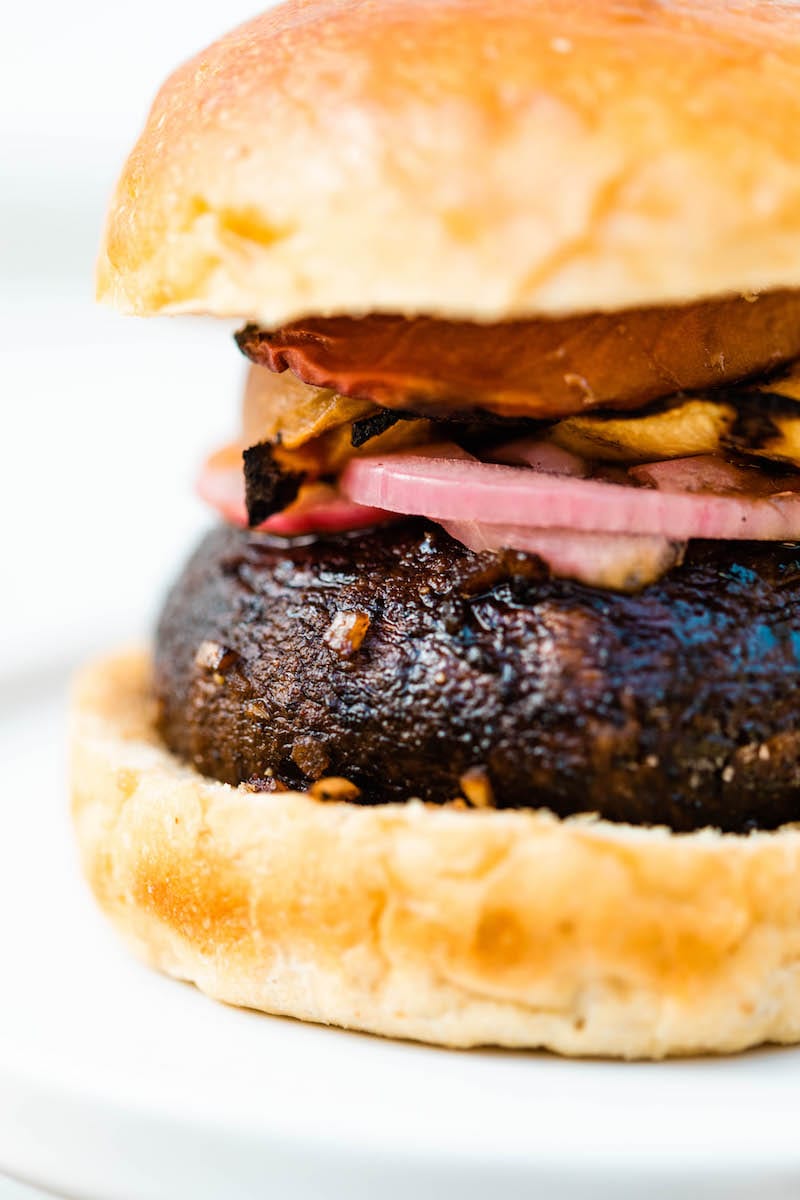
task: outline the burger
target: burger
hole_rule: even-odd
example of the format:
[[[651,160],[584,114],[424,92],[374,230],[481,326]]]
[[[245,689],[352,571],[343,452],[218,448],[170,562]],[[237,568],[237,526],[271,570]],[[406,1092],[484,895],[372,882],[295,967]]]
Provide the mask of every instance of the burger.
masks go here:
[[[114,193],[98,264],[99,298],[132,315],[196,313],[236,320],[238,348],[250,362],[239,429],[200,471],[199,491],[220,518],[176,576],[148,650],[119,652],[85,668],[74,698],[73,809],[84,869],[101,908],[144,960],[229,1004],[453,1047],[492,1044],[644,1059],[800,1040],[800,479],[800,14],[793,4],[747,0],[597,0],[290,0],[226,36],[177,71],[162,88]]]

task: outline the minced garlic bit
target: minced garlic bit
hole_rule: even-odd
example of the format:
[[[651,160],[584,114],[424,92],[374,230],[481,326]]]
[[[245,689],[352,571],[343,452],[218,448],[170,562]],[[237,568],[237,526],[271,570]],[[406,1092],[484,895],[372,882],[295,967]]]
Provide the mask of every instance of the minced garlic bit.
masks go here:
[[[333,652],[340,656],[346,658],[357,652],[361,646],[370,626],[370,618],[367,613],[360,611],[339,611],[334,616],[328,628],[323,636],[323,640]]]
[[[204,640],[199,645],[194,658],[195,667],[219,674],[225,672],[235,661],[238,656],[235,651],[213,640]]]
[[[480,766],[470,768],[460,776],[459,782],[463,795],[472,807],[479,808],[487,808],[494,807],[494,798],[492,786],[485,768]]]
[[[319,800],[326,801],[354,801],[360,796],[361,792],[357,785],[342,777],[326,777],[318,780],[308,789],[310,795]]]

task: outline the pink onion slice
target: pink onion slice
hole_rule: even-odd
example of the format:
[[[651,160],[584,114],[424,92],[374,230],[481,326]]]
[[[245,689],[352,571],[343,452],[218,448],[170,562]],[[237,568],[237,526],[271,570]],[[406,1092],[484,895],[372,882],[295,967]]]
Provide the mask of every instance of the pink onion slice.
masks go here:
[[[742,467],[729,462],[716,455],[700,455],[678,459],[658,461],[629,468],[628,474],[639,482],[653,486],[662,491],[690,493],[709,492],[720,494],[741,494],[751,498],[771,496],[791,491],[800,491],[800,475],[776,478],[755,467]]]
[[[337,533],[367,528],[391,520],[396,520],[396,514],[354,503],[341,495],[335,488],[325,484],[315,484],[306,486],[296,502],[281,512],[273,514],[257,529],[283,536],[293,536],[309,533]]]
[[[513,441],[494,448],[487,456],[491,461],[505,464],[527,466],[545,473],[583,478],[589,474],[589,465],[578,456],[548,441],[534,438],[526,438]]]
[[[256,528],[281,536],[295,536],[312,532],[333,533],[364,528],[396,518],[396,514],[355,503],[328,484],[317,483],[304,486],[297,500],[285,510],[272,515]],[[248,525],[241,454],[227,447],[208,460],[201,471],[196,487],[198,494],[231,524],[244,528]]]
[[[594,480],[568,478],[517,467],[445,458],[425,458],[408,453],[382,457],[355,459],[348,463],[340,480],[341,491],[357,503],[405,514],[423,515],[441,522],[470,521],[509,526],[653,535],[679,541],[695,537],[718,539],[800,540],[800,495],[788,491],[765,499],[726,495],[673,493]]]
[[[579,533],[566,529],[539,530],[525,527],[488,525],[478,522],[446,522],[442,526],[451,536],[476,552],[510,549],[522,551],[540,558],[556,576],[568,578],[594,586],[624,591],[637,591],[653,582],[682,561],[686,545],[661,536],[593,533]]]

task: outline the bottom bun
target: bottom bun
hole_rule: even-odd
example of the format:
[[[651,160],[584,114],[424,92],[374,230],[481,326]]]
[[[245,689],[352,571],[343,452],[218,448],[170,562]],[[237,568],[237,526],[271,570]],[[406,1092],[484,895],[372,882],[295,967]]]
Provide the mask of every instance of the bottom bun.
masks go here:
[[[417,801],[373,807],[318,800],[301,793],[259,793],[204,778],[166,751],[155,732],[149,658],[128,652],[87,667],[78,681],[74,706],[73,811],[84,869],[101,908],[144,960],[222,1001],[308,1020],[456,1047],[485,1044],[548,1048],[564,1054],[651,1058],[800,1040],[800,832],[796,827],[745,836],[617,825],[588,817],[558,819],[544,811],[498,811],[426,806]]]

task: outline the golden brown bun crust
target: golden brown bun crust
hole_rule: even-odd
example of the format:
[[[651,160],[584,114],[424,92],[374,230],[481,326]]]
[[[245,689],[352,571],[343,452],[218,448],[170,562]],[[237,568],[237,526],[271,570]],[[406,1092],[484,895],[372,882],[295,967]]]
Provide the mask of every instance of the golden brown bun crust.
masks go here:
[[[701,297],[800,284],[800,9],[789,3],[721,0],[450,0],[291,0],[231,33],[179,69],[164,85],[118,185],[99,259],[98,295],[129,313],[198,312],[246,317],[271,327],[303,314],[392,311],[492,320],[689,301]]]
[[[704,831],[686,836],[583,819],[559,820],[543,812],[458,811],[413,803],[373,808],[315,801],[303,794],[257,794],[202,778],[168,754],[154,734],[147,656],[128,653],[88,667],[77,684],[74,715],[73,808],[84,868],[100,905],[145,960],[222,1000],[295,1017],[450,1045],[545,1046],[562,1053],[647,1057],[702,1051],[730,1051],[767,1041],[800,1041],[800,831],[794,828],[746,837]]]

